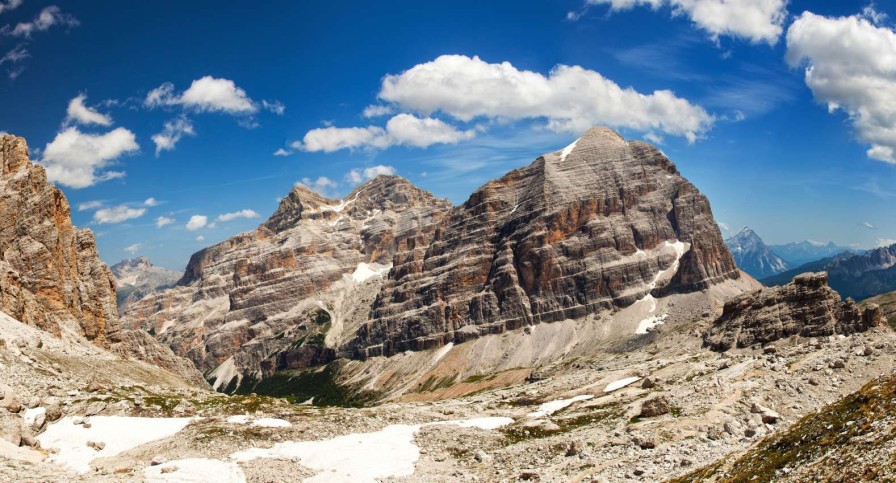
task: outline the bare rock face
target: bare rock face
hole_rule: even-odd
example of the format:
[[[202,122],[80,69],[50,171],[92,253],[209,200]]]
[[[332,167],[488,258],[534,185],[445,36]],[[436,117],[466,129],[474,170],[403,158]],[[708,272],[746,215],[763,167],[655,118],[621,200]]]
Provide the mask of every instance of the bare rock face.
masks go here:
[[[613,130],[598,127],[591,130],[567,149],[544,155],[528,166],[510,173],[481,187],[462,205],[452,209],[433,232],[398,240],[393,269],[376,300],[371,320],[360,327],[357,338],[345,347],[345,352],[354,357],[389,355],[408,350],[421,350],[529,325],[581,317],[604,309],[627,306],[639,300],[672,292],[691,292],[740,275],[725,245],[705,196],[679,174],[674,164],[653,146],[642,142],[627,142]]]
[[[720,351],[766,343],[792,336],[815,337],[862,332],[886,322],[877,304],[860,308],[852,299],[842,300],[839,294],[828,286],[828,277],[826,272],[800,274],[788,285],[763,289],[755,292],[743,294],[727,302],[721,315],[704,335],[704,343],[713,350]]]
[[[335,347],[355,334],[358,325],[367,319],[369,308],[383,279],[388,275],[395,252],[412,239],[425,238],[447,212],[451,204],[417,188],[397,176],[380,176],[357,188],[343,200],[328,199],[299,185],[280,204],[278,210],[255,231],[238,235],[193,255],[182,279],[172,289],[153,294],[130,306],[122,317],[127,326],[147,330],[180,354],[189,358],[214,381],[217,389],[225,389],[233,379],[250,373],[256,379],[280,370],[325,364],[337,357]]]
[[[63,193],[48,182],[44,168],[30,161],[25,139],[4,134],[0,139],[0,310],[23,322],[59,336],[65,333],[81,335],[101,346],[118,332],[118,314],[115,302],[115,283],[109,270],[99,259],[93,234],[88,230],[74,228],[70,219],[71,209]]]
[[[110,269],[115,279],[117,287],[117,304],[120,312],[124,312],[128,305],[141,299],[150,293],[171,287],[182,277],[182,273],[177,272],[153,265],[147,257],[141,256],[135,258],[124,260],[114,265]]]

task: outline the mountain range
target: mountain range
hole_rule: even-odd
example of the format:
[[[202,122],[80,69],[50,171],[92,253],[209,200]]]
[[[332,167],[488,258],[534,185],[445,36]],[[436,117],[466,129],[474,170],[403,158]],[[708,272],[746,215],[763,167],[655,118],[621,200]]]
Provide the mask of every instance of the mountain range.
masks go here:
[[[731,252],[739,268],[758,279],[765,279],[781,273],[787,273],[779,278],[780,284],[788,283],[795,275],[820,268],[815,264],[810,263],[844,253],[856,253],[858,251],[836,245],[832,242],[825,244],[811,241],[793,242],[781,245],[766,245],[760,237],[749,227],[745,227],[741,231],[725,240],[726,244]]]
[[[162,289],[171,287],[182,277],[182,273],[153,265],[149,259],[143,256],[124,260],[110,267],[113,276],[116,282],[116,299],[119,310],[123,312],[132,303],[143,298],[149,294]]]

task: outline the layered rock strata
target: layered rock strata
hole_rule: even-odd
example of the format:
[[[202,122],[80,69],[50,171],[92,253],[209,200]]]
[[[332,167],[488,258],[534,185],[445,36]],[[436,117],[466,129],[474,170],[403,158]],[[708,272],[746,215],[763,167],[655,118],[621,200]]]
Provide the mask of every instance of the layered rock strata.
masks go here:
[[[716,320],[704,336],[705,345],[716,351],[747,347],[757,344],[764,344],[792,336],[815,337],[862,332],[884,324],[885,320],[879,306],[872,304],[860,308],[852,299],[842,300],[839,294],[828,286],[827,272],[800,274],[790,284],[743,294],[725,303],[722,315]]]
[[[529,325],[579,317],[667,293],[700,290],[712,284],[740,276],[724,243],[705,196],[681,176],[674,164],[653,145],[636,141],[628,142],[610,128],[594,128],[566,149],[542,156],[532,164],[486,184],[444,218],[429,241],[411,238],[399,244],[392,271],[375,302],[371,321],[363,325],[347,351],[354,357],[389,355],[408,350],[420,350]]]

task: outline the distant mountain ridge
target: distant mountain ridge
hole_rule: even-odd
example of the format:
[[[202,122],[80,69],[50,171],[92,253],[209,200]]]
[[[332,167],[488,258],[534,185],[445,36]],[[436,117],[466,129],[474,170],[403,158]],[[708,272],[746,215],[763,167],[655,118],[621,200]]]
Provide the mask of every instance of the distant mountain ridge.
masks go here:
[[[755,232],[747,226],[739,232],[725,241],[738,267],[749,274],[758,279],[786,271],[792,267],[789,263],[769,248]]]
[[[784,259],[793,267],[797,267],[804,264],[826,258],[832,257],[845,252],[851,252],[858,253],[861,251],[837,245],[832,242],[824,243],[809,241],[803,241],[777,245],[768,245],[769,249]]]
[[[844,297],[851,297],[858,301],[881,294],[896,290],[896,244],[886,247],[882,247],[859,254],[842,254],[829,258],[805,264],[795,269],[762,279],[762,283],[766,285],[782,285],[788,283],[793,276],[810,271],[825,271],[829,273],[830,286],[839,292]]]
[[[182,273],[153,265],[147,257],[140,256],[130,259],[124,260],[114,265],[110,269],[116,281],[116,300],[119,310],[123,312],[130,304],[153,292],[173,286],[182,277]]]

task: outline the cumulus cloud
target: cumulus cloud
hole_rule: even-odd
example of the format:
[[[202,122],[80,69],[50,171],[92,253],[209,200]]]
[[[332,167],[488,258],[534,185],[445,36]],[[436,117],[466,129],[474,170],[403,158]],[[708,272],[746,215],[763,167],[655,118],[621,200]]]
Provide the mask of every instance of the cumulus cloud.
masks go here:
[[[896,239],[884,238],[877,238],[876,243],[877,247],[885,247],[893,245],[896,245]]]
[[[479,58],[460,55],[443,55],[428,63],[419,64],[400,74],[385,76],[378,97],[405,109],[428,115],[435,112],[441,112],[465,122],[478,118],[498,120],[546,119],[548,128],[557,132],[581,133],[598,123],[620,128],[629,128],[644,132],[656,131],[675,136],[682,136],[692,142],[713,126],[714,118],[701,107],[693,104],[668,90],[659,90],[646,94],[622,87],[595,71],[576,66],[558,65],[546,76],[538,72],[519,70],[508,62],[488,63]]]
[[[151,138],[156,147],[155,153],[157,157],[162,151],[169,150],[173,150],[177,143],[185,136],[195,136],[195,132],[192,123],[187,119],[182,117],[167,122],[164,124],[162,132],[155,134]]]
[[[370,105],[364,109],[363,113],[362,113],[364,117],[369,118],[378,117],[388,115],[393,113],[394,111],[393,107],[385,105]]]
[[[708,32],[712,38],[716,39],[720,36],[728,36],[746,39],[753,43],[764,42],[774,45],[783,31],[783,25],[787,18],[787,0],[586,0],[587,5],[609,5],[612,11],[626,10],[639,6],[646,6],[655,10],[665,7],[671,7],[673,15],[685,15],[698,27]],[[577,20],[578,14],[572,12],[566,17],[570,20]]]
[[[0,31],[3,35],[15,37],[30,38],[33,33],[46,31],[55,26],[71,27],[75,27],[80,24],[78,20],[71,15],[63,13],[58,6],[48,6],[41,11],[32,21],[19,23],[14,27],[7,25],[3,27]],[[19,1],[17,5],[22,4]]]
[[[376,165],[378,166],[369,167],[362,170],[357,168],[349,171],[345,176],[346,181],[354,185],[370,180],[380,175],[394,175],[396,171],[395,167],[384,165]]]
[[[242,218],[249,219],[258,218],[261,216],[253,210],[249,209],[244,209],[236,212],[225,213],[218,216],[217,219],[218,222],[227,222],[236,219]]]
[[[118,206],[107,208],[103,208],[96,211],[93,216],[93,222],[100,224],[114,224],[141,217],[146,213],[146,208],[132,208],[126,205],[118,205]]]
[[[13,10],[17,8],[23,4],[23,0],[7,0],[5,1],[0,1],[0,14],[4,14],[2,13]]]
[[[157,228],[161,228],[168,225],[173,224],[176,220],[173,218],[165,216],[158,216],[160,217],[156,218],[155,223]]]
[[[74,188],[81,188],[91,186],[99,182],[124,176],[123,172],[104,170],[122,155],[137,151],[140,147],[136,142],[134,133],[124,128],[117,128],[104,134],[90,134],[81,132],[77,127],[68,127],[58,134],[44,149],[41,162],[46,168],[48,180]]]
[[[280,148],[274,152],[273,155],[275,156],[282,157],[289,156],[293,153],[292,152],[282,148]]]
[[[136,243],[124,248],[124,251],[131,254],[135,254],[139,251],[142,246],[142,244],[140,243]]]
[[[82,211],[92,210],[100,208],[104,206],[104,202],[97,200],[82,202],[77,205],[77,209],[79,212]]]
[[[110,126],[113,120],[107,115],[102,114],[95,110],[85,105],[86,94],[79,94],[68,103],[66,122],[76,122],[85,125],[95,124],[102,126]]]
[[[195,231],[207,226],[208,222],[208,217],[203,215],[193,215],[189,220],[185,227],[189,231]]]
[[[205,237],[201,235],[197,236],[196,239],[195,239],[197,243],[200,243],[205,241]]]
[[[185,91],[179,94],[175,92],[174,84],[166,83],[149,92],[144,101],[144,106],[152,108],[166,106],[179,106],[201,112],[222,112],[230,114],[252,114],[258,111],[258,106],[248,95],[231,80],[206,76],[192,82],[191,86]]]
[[[833,18],[805,12],[796,19],[787,31],[787,60],[793,67],[805,65],[805,81],[817,100],[826,104],[829,112],[842,111],[849,116],[858,138],[871,146],[866,153],[870,158],[896,164],[896,107],[892,93],[896,91],[896,33],[889,28],[876,26],[863,15]]]
[[[335,181],[325,176],[321,176],[316,179],[312,179],[307,177],[301,179],[296,185],[301,185],[311,189],[320,193],[322,193],[328,190],[335,189],[339,184]]]
[[[158,205],[160,203],[153,197],[149,197],[151,198],[147,198],[144,202],[144,205],[150,207],[154,207]]]
[[[293,148],[311,152],[331,152],[343,149],[373,148],[382,149],[397,145],[401,145],[424,148],[434,144],[452,144],[475,137],[475,130],[461,131],[439,119],[431,118],[420,118],[410,114],[402,113],[391,118],[384,128],[376,126],[341,128],[331,126],[310,130],[301,141],[297,141],[292,144]]]

